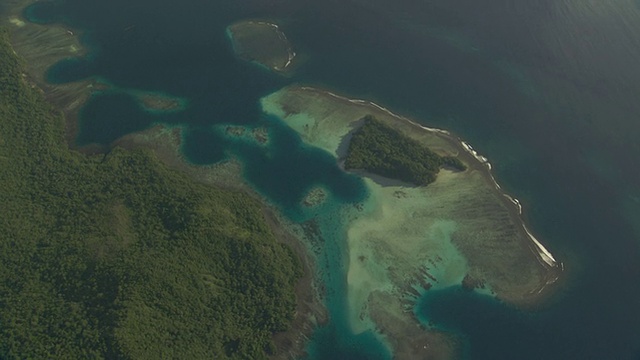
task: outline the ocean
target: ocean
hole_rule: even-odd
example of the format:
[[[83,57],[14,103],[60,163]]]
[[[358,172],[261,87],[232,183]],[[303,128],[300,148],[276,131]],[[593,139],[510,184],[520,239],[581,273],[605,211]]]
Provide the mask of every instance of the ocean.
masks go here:
[[[416,304],[415,315],[458,338],[466,359],[640,359],[640,143],[640,2],[631,0],[499,0],[488,3],[469,0],[325,0],[168,1],[133,0],[56,0],[39,2],[25,9],[24,17],[37,23],[62,23],[82,33],[82,41],[89,53],[85,58],[61,61],[49,70],[46,80],[57,85],[95,76],[113,87],[95,94],[82,109],[76,144],[109,144],[120,136],[159,124],[185,126],[182,152],[195,164],[213,164],[234,155],[244,164],[246,180],[291,220],[299,223],[318,216],[327,245],[320,271],[329,291],[326,302],[333,321],[316,332],[308,347],[311,359],[366,359],[389,358],[378,338],[370,333],[350,334],[345,313],[344,247],[339,229],[343,219],[331,215],[341,205],[360,202],[367,194],[360,178],[342,172],[330,155],[304,145],[293,131],[262,114],[258,99],[287,85],[297,83],[328,89],[352,97],[371,100],[427,126],[448,129],[470,143],[492,163],[496,179],[506,191],[521,201],[528,226],[566,268],[555,294],[537,309],[519,310],[489,298],[453,288],[430,292]],[[294,46],[301,62],[292,77],[281,76],[236,58],[224,30],[231,24],[244,19],[261,19],[278,23]],[[156,114],[144,110],[124,89],[144,90],[186,98],[190,104],[184,112]],[[266,147],[231,140],[213,124],[256,126],[269,122],[270,141]],[[323,207],[313,211],[301,207],[300,200],[311,187],[320,185],[330,190],[331,197]]]

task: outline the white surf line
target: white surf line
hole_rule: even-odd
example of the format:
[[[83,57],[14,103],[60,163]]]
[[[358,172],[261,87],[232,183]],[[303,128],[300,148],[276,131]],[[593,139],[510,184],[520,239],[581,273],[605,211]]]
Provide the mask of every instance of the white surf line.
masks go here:
[[[442,129],[427,127],[417,123],[401,115],[397,114],[386,108],[368,100],[354,99],[350,99],[336,94],[329,91],[322,91],[331,96],[341,100],[360,105],[367,105],[372,106],[384,112],[393,117],[406,121],[415,126],[423,129],[427,131],[443,134],[450,136],[453,136],[449,131]],[[458,138],[463,148],[481,163],[488,167],[489,169],[493,169],[487,158],[477,153],[470,144]],[[300,87],[304,90],[317,91],[319,90],[311,87]],[[497,187],[500,188],[498,184],[496,183]]]
[[[428,131],[450,135],[452,134],[449,131],[441,129],[436,128],[432,128],[426,127],[415,122],[401,115],[397,114],[386,108],[380,105],[373,102],[367,100],[357,99],[352,99],[333,93],[329,91],[321,90],[311,87],[300,87],[300,89],[312,91],[320,91],[329,95],[335,98],[355,104],[372,106],[386,113],[391,116],[408,122],[413,125]]]
[[[287,62],[284,66],[285,69],[291,64],[296,55],[296,54],[291,45],[291,44],[283,31],[281,31],[278,25],[274,24],[272,24],[276,30],[277,33],[281,40],[290,45],[287,50],[288,54],[288,58]]]
[[[280,28],[277,24],[266,22],[253,22],[256,24],[269,26],[275,29],[276,33],[281,40],[285,42],[291,44],[286,36],[286,35]],[[285,69],[290,65],[297,54],[293,51],[291,46],[289,46],[288,50],[287,48],[288,54],[288,59],[286,63],[282,69]]]
[[[505,193],[503,193],[504,196],[515,205],[518,209],[519,214],[522,215],[522,207],[518,199],[515,198]],[[499,189],[499,184],[498,187]]]
[[[287,63],[284,66],[284,68],[287,68],[292,62],[296,55],[295,51],[289,50],[288,59]]]
[[[523,227],[530,238],[536,246],[538,248],[538,252],[542,260],[550,266],[555,267],[559,266],[556,260],[553,256],[535,237],[527,228],[523,223]]]
[[[467,143],[461,140],[463,147],[477,159],[486,165],[489,169],[488,173],[496,188],[501,191],[506,198],[517,207],[519,215],[522,215],[522,206],[519,200],[502,191],[500,186],[495,179],[491,171],[492,167],[487,158],[479,154]],[[558,263],[551,253],[531,233],[523,222],[522,223],[523,228],[538,250],[538,254],[541,260],[551,267],[556,267],[560,266],[562,271],[564,268],[563,264],[558,265]],[[549,282],[547,283],[555,282],[557,278]]]
[[[481,163],[488,167],[491,171],[492,167],[490,163],[487,158],[481,155],[479,155],[477,151],[473,149],[473,147],[468,143],[460,139],[459,139],[464,149],[469,153]]]
[[[551,267],[556,267],[560,266],[562,271],[564,267],[562,263],[559,264],[548,249],[546,249],[538,239],[534,237],[522,221],[522,225],[525,231],[538,250],[538,254],[541,260]],[[517,207],[519,214],[522,215],[522,206],[519,200],[502,191],[500,186],[495,179],[492,172],[490,171],[488,173],[496,188],[501,191],[506,198]],[[461,140],[463,147],[477,159],[486,165],[491,170],[492,168],[487,158],[479,154],[467,143]],[[557,278],[551,281],[554,283]]]
[[[335,98],[355,104],[362,105],[370,105],[386,113],[391,116],[408,122],[427,131],[439,133],[452,136],[449,131],[441,129],[425,127],[401,115],[396,114],[384,107],[370,101],[358,99],[350,99],[336,94],[329,91],[321,90],[311,87],[299,87],[303,90],[314,91],[319,91],[330,95]],[[548,265],[552,267],[556,267],[560,266],[563,271],[564,267],[562,263],[559,264],[553,256],[531,233],[527,228],[525,224],[521,221],[523,228],[538,250],[539,257]],[[481,163],[488,167],[488,173],[497,190],[501,190],[500,186],[495,179],[491,171],[492,167],[487,158],[481,155],[468,143],[458,138],[463,148]],[[518,199],[511,196],[501,191],[504,196],[512,203],[516,206],[520,215],[522,214],[522,206]]]

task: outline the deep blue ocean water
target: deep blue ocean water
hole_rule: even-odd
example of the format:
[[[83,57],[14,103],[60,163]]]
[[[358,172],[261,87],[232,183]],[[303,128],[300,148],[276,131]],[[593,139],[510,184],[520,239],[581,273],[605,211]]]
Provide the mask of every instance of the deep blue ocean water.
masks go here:
[[[183,151],[192,162],[203,165],[237,155],[245,166],[247,180],[294,221],[305,221],[314,215],[298,206],[301,198],[311,186],[320,184],[331,190],[331,199],[320,211],[328,213],[367,196],[359,178],[342,173],[328,155],[302,145],[293,132],[261,113],[257,99],[293,82],[328,88],[350,96],[372,100],[430,126],[449,129],[467,140],[492,162],[498,182],[523,203],[525,216],[535,234],[565,263],[566,275],[556,295],[538,311],[520,311],[480,296],[453,289],[430,293],[417,306],[418,315],[459,336],[468,359],[640,359],[640,157],[640,3],[630,0],[498,0],[488,4],[470,0],[327,0],[168,1],[132,0],[56,0],[39,2],[25,10],[25,17],[40,23],[61,22],[83,32],[83,44],[91,51],[86,58],[66,60],[53,66],[47,75],[51,83],[63,83],[95,75],[117,86],[92,98],[82,111],[77,144],[109,143],[122,135],[160,123],[186,126]],[[337,214],[321,224],[330,254],[320,266],[330,291],[326,300],[334,318],[331,325],[318,331],[310,346],[313,359],[387,358],[373,335],[350,336],[344,314],[344,280],[340,275],[345,266],[339,226],[342,221]],[[249,17],[277,21],[305,60],[293,78],[281,77],[235,58],[224,30],[229,24]],[[117,88],[164,92],[190,100],[185,112],[161,115],[149,113]],[[253,127],[268,122],[271,141],[267,147],[228,139],[211,124],[242,124]]]

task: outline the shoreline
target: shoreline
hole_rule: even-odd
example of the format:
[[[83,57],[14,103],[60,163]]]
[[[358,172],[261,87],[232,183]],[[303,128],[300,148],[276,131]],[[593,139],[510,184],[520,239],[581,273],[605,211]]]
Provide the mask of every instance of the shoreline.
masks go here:
[[[289,330],[274,335],[273,340],[278,351],[273,359],[301,359],[307,355],[306,348],[308,341],[318,326],[324,324],[328,321],[328,313],[320,298],[317,281],[314,277],[315,272],[313,270],[317,262],[312,258],[311,253],[306,247],[287,226],[283,224],[284,219],[269,207],[265,206],[264,211],[266,220],[277,238],[290,247],[299,259],[303,270],[303,275],[295,286],[296,300],[296,314]]]

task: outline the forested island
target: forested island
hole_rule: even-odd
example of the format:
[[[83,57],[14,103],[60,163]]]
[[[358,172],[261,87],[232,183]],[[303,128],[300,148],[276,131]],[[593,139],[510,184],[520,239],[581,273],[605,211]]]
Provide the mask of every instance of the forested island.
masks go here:
[[[401,133],[370,115],[366,115],[363,119],[364,124],[354,132],[349,144],[344,164],[346,170],[362,170],[385,177],[399,180],[419,186],[424,186],[434,182],[441,167],[446,166],[462,171],[467,168],[458,158],[450,156],[441,156],[432,151],[427,147]]]
[[[287,329],[293,316],[296,302],[294,287],[301,274],[301,266],[293,252],[277,240],[264,218],[261,203],[245,194],[195,183],[184,175],[166,168],[150,151],[114,149],[106,154],[88,156],[70,150],[64,142],[63,117],[45,100],[41,91],[28,82],[23,65],[10,48],[7,33],[0,32],[0,205],[0,359],[107,358],[262,359],[274,353],[273,334]]]

